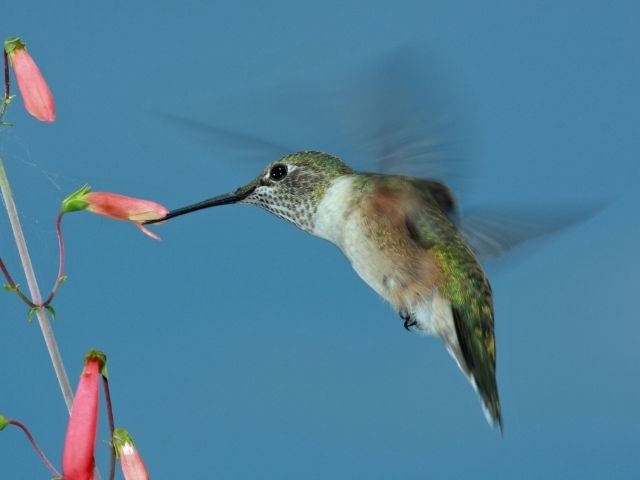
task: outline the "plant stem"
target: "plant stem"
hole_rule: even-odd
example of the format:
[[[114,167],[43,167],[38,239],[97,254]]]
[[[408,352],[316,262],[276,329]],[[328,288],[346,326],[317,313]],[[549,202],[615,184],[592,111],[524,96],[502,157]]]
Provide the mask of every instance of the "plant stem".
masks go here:
[[[31,308],[46,307],[50,305],[59,287],[66,277],[64,275],[64,259],[65,255],[64,246],[64,241],[61,228],[61,223],[63,214],[61,211],[58,215],[56,223],[56,228],[59,251],[59,261],[58,274],[53,287],[49,295],[45,301],[40,304],[36,304],[26,297],[12,278],[1,257],[0,258],[0,269],[7,280],[7,284],[12,291],[17,294],[20,299]]]
[[[4,96],[0,105],[0,125],[8,126],[12,125],[8,122],[4,122],[2,119],[12,99],[10,91],[9,65],[8,56],[5,50],[3,48],[4,72]]]
[[[0,257],[0,269],[5,277],[7,281],[8,286],[13,290],[13,292],[17,294],[19,298],[31,308],[37,307],[31,302],[22,292],[19,287],[14,281],[4,263]]]
[[[116,459],[115,450],[115,446],[113,437],[114,435],[114,421],[111,398],[109,385],[107,376],[102,376],[105,399],[106,408],[108,416],[109,427],[110,431],[110,445],[111,449],[110,454],[110,459],[109,480],[113,480],[115,473],[115,463]]]
[[[9,419],[8,423],[17,427],[21,429],[25,434],[35,450],[38,455],[48,468],[54,476],[58,477],[62,477],[55,467],[53,466],[37,443],[27,427],[24,424],[17,420]]]
[[[30,293],[32,302],[37,305],[42,305],[41,295],[20,223],[17,211],[2,159],[0,159],[0,187],[11,225]],[[40,307],[35,311],[58,381],[67,408],[70,412],[73,401],[73,393],[69,381],[48,316],[44,309]]]
[[[4,101],[8,100],[10,97],[10,80],[9,73],[8,56],[7,51],[3,49],[4,72]]]
[[[57,218],[56,225],[56,230],[58,242],[59,252],[59,265],[57,277],[53,287],[47,299],[43,302],[42,306],[45,307],[49,305],[53,299],[60,285],[64,280],[64,268],[65,258],[64,241],[61,228],[61,223],[63,215],[63,211],[60,211]]]

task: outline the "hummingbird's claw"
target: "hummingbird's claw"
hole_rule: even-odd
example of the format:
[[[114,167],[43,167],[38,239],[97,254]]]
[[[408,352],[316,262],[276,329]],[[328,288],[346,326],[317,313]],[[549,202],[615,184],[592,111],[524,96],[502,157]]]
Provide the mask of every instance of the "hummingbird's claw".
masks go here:
[[[407,310],[403,309],[399,311],[400,318],[404,321],[404,328],[408,331],[410,331],[410,327],[414,326],[418,323],[417,322],[413,316],[412,316]]]
[[[410,327],[412,327],[416,325],[417,323],[417,321],[413,319],[409,319],[404,321],[404,328],[408,331],[410,331]]]

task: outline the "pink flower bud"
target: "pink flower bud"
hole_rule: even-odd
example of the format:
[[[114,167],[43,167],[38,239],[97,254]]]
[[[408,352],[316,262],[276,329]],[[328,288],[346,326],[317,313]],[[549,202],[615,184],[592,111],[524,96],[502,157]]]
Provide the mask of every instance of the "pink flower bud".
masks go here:
[[[115,428],[113,435],[113,444],[117,455],[120,460],[123,474],[125,480],[146,480],[150,477],[140,455],[136,448],[132,438],[127,431],[121,428]]]
[[[27,51],[24,43],[18,37],[6,39],[4,43],[4,48],[11,61],[15,76],[26,110],[33,116],[39,120],[49,122],[53,122],[56,117],[54,98],[45,80],[33,59]]]
[[[114,219],[132,221],[144,233],[152,238],[159,240],[158,236],[143,226],[143,222],[162,219],[168,214],[169,210],[162,205],[155,202],[126,196],[114,193],[102,192],[91,192],[90,187],[86,185],[63,200],[61,209],[65,213],[80,210],[85,210]]]
[[[106,358],[103,353],[91,350],[85,358],[85,365],[77,387],[66,432],[62,462],[63,476],[64,480],[92,480],[94,471],[94,454],[97,426],[99,383],[101,372],[105,372]]]

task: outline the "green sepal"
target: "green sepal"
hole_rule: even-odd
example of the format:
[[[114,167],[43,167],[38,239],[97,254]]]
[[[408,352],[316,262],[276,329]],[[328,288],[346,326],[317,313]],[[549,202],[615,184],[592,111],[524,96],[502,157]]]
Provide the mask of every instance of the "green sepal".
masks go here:
[[[0,431],[2,431],[9,423],[9,419],[1,415],[0,416]]]
[[[113,446],[115,451],[116,457],[120,458],[120,451],[126,444],[130,444],[135,447],[135,443],[132,438],[128,431],[123,428],[118,427],[114,429],[113,436]]]
[[[18,37],[10,37],[4,40],[4,49],[7,55],[11,56],[16,49],[26,49],[26,44]]]
[[[104,378],[108,378],[107,365],[107,358],[105,353],[96,349],[92,349],[85,355],[84,360],[85,364],[91,360],[98,360],[100,367],[100,373]]]
[[[43,308],[40,306],[34,306],[29,309],[27,315],[29,323],[33,321],[33,315],[38,309]],[[54,321],[56,318],[56,312],[53,306],[49,305],[44,306],[44,307],[51,316]]]
[[[91,192],[91,188],[88,184],[84,184],[81,188],[67,196],[62,202],[61,207],[61,213],[67,213],[76,211],[85,210],[89,205],[85,198],[86,195]]]
[[[56,319],[56,312],[53,306],[49,305],[46,305],[45,308],[50,314],[53,320],[55,321]]]
[[[2,288],[7,292],[16,293],[18,289],[18,285],[12,286],[8,283],[5,283]]]

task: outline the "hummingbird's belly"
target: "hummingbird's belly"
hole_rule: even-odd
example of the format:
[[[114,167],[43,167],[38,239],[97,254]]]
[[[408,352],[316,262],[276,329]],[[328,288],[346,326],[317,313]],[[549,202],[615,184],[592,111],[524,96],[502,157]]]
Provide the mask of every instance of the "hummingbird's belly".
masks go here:
[[[357,273],[371,288],[388,301],[398,310],[412,310],[427,297],[431,297],[435,292],[438,272],[433,263],[424,250],[420,250],[399,238],[381,238],[375,231],[376,227],[368,226],[368,219],[361,214],[354,213],[344,225],[344,236],[341,248]]]
[[[360,235],[361,229],[356,226],[351,227],[347,225],[345,229],[345,241],[341,248],[360,277],[375,291],[386,300],[398,311],[408,312],[415,322],[414,329],[420,333],[439,336],[444,340],[447,347],[456,349],[458,343],[449,300],[439,293],[436,282],[438,274],[426,256],[426,252],[422,252],[423,260],[413,259],[418,265],[408,265],[409,257],[390,255],[386,252],[380,250],[376,242]],[[423,272],[416,277],[415,272]]]
[[[390,258],[380,251],[376,243],[370,238],[362,234],[362,229],[358,222],[351,221],[346,224],[344,230],[344,239],[340,247],[356,272],[374,291],[393,304],[394,292],[399,289],[401,283],[393,271],[393,266]]]
[[[367,194],[354,198],[353,184],[355,177],[346,175],[336,180],[326,192],[318,207],[315,222],[314,234],[330,241],[338,246],[349,260],[357,273],[371,288],[388,301],[399,311],[424,312],[420,316],[426,330],[430,320],[423,305],[431,303],[436,293],[440,272],[437,264],[427,251],[410,239],[405,224],[404,212],[401,205],[391,196],[382,195],[373,190]]]

